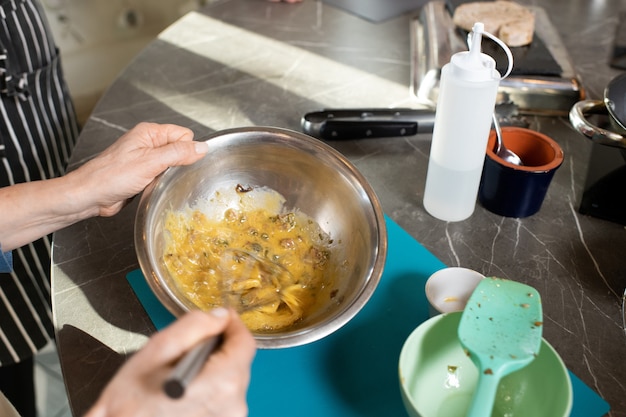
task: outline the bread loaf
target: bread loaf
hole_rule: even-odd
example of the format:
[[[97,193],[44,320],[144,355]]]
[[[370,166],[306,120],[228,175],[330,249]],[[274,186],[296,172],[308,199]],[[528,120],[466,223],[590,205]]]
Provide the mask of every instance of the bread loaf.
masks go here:
[[[513,1],[505,0],[498,0],[494,1],[482,1],[463,3],[456,8],[453,17],[453,22],[459,27],[470,32],[475,22],[482,22],[485,26],[485,31],[489,32],[499,38],[509,46],[514,47],[526,45],[532,42],[535,24],[535,17],[532,11],[525,7]]]

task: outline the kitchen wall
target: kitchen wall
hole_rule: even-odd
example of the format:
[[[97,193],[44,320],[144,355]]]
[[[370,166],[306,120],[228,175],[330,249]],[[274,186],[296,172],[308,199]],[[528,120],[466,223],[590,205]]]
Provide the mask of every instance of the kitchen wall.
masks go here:
[[[98,99],[115,77],[133,58],[136,54],[162,30],[186,13],[214,0],[40,0],[45,10],[57,44],[60,48],[65,75],[77,110],[79,120],[82,124],[89,116]]]

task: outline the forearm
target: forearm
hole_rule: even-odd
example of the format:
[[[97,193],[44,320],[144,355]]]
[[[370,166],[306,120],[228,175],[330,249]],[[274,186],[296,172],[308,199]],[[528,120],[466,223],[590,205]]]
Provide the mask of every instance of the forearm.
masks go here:
[[[29,243],[43,236],[87,218],[98,215],[98,208],[91,205],[85,199],[80,186],[74,175],[69,174],[63,177],[42,181],[29,182],[8,187],[0,188],[0,241],[3,251],[11,250]]]
[[[38,181],[0,188],[0,245],[3,251],[12,250],[50,233],[90,217],[115,215],[133,197],[139,193],[158,175],[170,166],[185,165],[196,162],[208,152],[208,145],[203,142],[192,142],[193,131],[179,126],[141,123],[121,137],[112,145],[96,157],[63,177],[42,181]]]

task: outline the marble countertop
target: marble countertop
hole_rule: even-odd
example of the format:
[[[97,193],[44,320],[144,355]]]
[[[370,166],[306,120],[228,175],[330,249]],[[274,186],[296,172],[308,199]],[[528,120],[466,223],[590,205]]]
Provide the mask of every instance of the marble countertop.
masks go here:
[[[135,58],[110,87],[84,126],[72,159],[73,167],[83,163],[140,121],[176,123],[191,128],[198,135],[237,126],[264,125],[300,130],[300,118],[307,112],[326,107],[382,107],[415,105],[409,93],[410,61],[409,25],[414,12],[374,24],[316,0],[306,0],[300,5],[275,4],[259,0],[226,0],[209,3],[201,13],[190,13],[163,32]],[[544,335],[560,354],[568,367],[612,405],[611,417],[626,417],[626,339],[621,311],[622,295],[626,286],[626,231],[624,226],[579,214],[578,207],[584,186],[592,143],[577,133],[566,118],[529,116],[530,126],[554,138],[564,150],[566,159],[554,178],[539,214],[523,219],[503,218],[478,206],[470,219],[456,223],[441,222],[426,214],[422,202],[430,142],[428,133],[406,138],[372,139],[330,143],[356,165],[376,190],[386,214],[447,265],[468,267],[484,274],[519,280],[538,288],[544,302]],[[52,266],[53,305],[58,347],[71,406],[75,415],[82,415],[127,356],[143,345],[155,329],[127,283],[125,274],[139,267],[132,242],[136,201],[113,218],[94,218],[55,233]],[[547,4],[538,1],[526,3],[543,7],[560,34],[589,97],[601,99],[605,85],[620,72],[607,66],[620,7],[626,7],[626,2],[603,2],[587,0],[556,0]]]

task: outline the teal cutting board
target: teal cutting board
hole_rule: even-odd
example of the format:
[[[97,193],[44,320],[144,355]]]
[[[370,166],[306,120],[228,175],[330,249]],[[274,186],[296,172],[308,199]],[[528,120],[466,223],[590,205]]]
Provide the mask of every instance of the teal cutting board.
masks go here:
[[[380,284],[370,300],[354,319],[330,336],[305,346],[275,350],[259,350],[252,366],[252,376],[248,396],[250,417],[403,417],[407,415],[400,396],[397,366],[402,344],[414,328],[429,317],[428,306],[424,291],[425,280],[435,271],[446,266],[395,223],[387,216],[388,240],[388,256]],[[158,330],[173,321],[172,316],[159,302],[150,290],[140,271],[136,270],[128,274],[128,280]],[[570,372],[574,391],[574,405],[571,417],[601,417],[609,410],[608,404]]]

